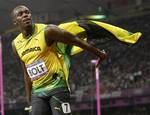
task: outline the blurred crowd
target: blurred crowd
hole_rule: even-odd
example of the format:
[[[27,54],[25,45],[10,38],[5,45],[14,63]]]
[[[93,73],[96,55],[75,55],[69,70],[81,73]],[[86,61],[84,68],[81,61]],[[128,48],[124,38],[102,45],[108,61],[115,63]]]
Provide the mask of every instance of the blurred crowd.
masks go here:
[[[149,106],[129,106],[131,107],[124,108],[120,107],[120,108],[113,109],[115,108],[111,109],[107,109],[103,111],[105,112],[102,114],[106,115],[104,114],[109,115],[109,114],[116,115],[149,115],[150,113],[149,109],[150,110]]]
[[[150,45],[149,32],[150,24],[149,19],[150,21],[150,15],[143,15],[145,16],[133,17],[128,17],[124,19],[119,19],[114,22],[110,22],[110,23],[121,27],[133,32],[139,31],[143,33],[142,38],[138,42],[138,43],[134,45],[128,44],[123,43],[113,38],[102,38],[104,39],[96,38],[90,39],[89,42],[102,49],[105,49],[108,54],[108,59],[100,65],[100,81],[101,93],[106,93],[116,91],[120,91],[125,89],[142,88],[146,87],[146,88],[150,86],[150,55],[149,51]],[[3,36],[3,50],[4,84],[4,91],[5,103],[11,103],[24,102],[26,101],[25,94],[23,76],[22,70],[20,64],[16,58],[15,58],[13,52],[12,54],[11,41],[16,36],[12,34],[8,36]],[[90,61],[95,58],[95,56],[86,52],[85,52],[73,57],[71,63],[72,63],[69,80],[73,95],[79,95],[77,96],[87,93],[88,96],[89,93],[94,93],[93,88],[95,85],[95,67]],[[130,115],[129,113],[125,115]],[[147,115],[146,113],[142,115]],[[137,115],[139,114],[134,114]]]

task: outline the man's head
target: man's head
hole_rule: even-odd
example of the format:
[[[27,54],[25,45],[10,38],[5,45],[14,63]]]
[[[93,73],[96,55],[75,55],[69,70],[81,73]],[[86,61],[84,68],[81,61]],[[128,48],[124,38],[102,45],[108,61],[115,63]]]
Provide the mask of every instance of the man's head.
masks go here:
[[[13,21],[14,25],[16,25],[20,27],[21,28],[25,28],[31,26],[32,26],[32,20],[30,11],[26,6],[20,5],[16,7],[15,7],[12,12],[11,14]]]

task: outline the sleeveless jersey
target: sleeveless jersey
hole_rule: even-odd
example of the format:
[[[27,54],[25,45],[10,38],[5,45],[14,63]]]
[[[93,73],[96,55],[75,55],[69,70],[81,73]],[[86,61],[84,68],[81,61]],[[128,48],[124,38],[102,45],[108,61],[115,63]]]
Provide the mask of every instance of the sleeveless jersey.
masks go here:
[[[32,92],[35,93],[42,95],[47,95],[49,92],[50,91],[56,88],[65,87],[67,87],[68,83],[68,70],[70,65],[69,58],[67,55],[65,55],[59,51],[58,52],[58,48],[57,43],[54,42],[51,46],[47,46],[45,39],[44,30],[47,25],[41,24],[35,24],[34,29],[35,27],[34,32],[31,37],[27,38],[24,38],[22,33],[17,36],[14,41],[15,46],[18,54],[21,60],[25,63],[27,72],[32,82]]]

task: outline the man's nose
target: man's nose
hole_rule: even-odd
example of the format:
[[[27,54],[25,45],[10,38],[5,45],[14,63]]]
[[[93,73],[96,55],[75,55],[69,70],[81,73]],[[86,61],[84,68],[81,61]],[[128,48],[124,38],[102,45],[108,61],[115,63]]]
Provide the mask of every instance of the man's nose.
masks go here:
[[[27,13],[23,13],[23,17],[27,17],[29,15]]]

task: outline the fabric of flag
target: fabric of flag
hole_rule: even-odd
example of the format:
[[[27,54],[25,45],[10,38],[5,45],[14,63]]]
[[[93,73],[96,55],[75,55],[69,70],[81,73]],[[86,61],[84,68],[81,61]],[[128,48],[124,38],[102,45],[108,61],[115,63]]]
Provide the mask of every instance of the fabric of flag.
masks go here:
[[[123,42],[129,43],[133,44],[137,42],[140,37],[141,37],[142,33],[140,32],[133,33],[129,31],[119,27],[106,23],[98,21],[88,20],[83,20],[81,21],[74,21],[66,23],[61,23],[63,24],[58,25],[58,27],[64,29],[69,32],[75,35],[79,36],[79,38],[84,40],[87,41],[88,35],[88,33],[91,33],[94,37],[94,33],[99,34],[101,34],[101,30],[100,32],[99,30],[103,29],[108,32],[115,36],[114,38],[115,38]],[[58,43],[60,47],[63,51],[69,50],[70,55],[74,55],[79,53],[83,51],[83,49],[76,46],[73,46],[69,48],[71,49],[67,48],[66,47],[68,46],[61,43]],[[106,33],[106,37],[109,37],[109,33],[108,36]],[[98,32],[100,33],[95,33]],[[95,31],[96,30],[98,31]]]
[[[65,23],[59,25],[58,27],[59,27],[66,30],[67,31],[68,31],[74,35],[80,36],[79,37],[79,38],[84,40],[87,41],[87,39],[86,30],[84,28],[80,27],[78,23],[75,21],[71,22]],[[79,53],[83,51],[83,49],[79,47],[75,46],[70,47],[72,46],[69,47],[71,48],[65,48],[68,46],[62,43],[58,43],[58,47],[59,45],[61,50],[62,49],[64,51],[66,50],[64,49],[69,50],[71,51],[69,53],[69,51],[67,52],[71,55],[74,55]]]
[[[105,23],[96,21],[91,21],[98,25],[102,27],[113,34],[115,37],[121,41],[134,44],[135,43],[136,43],[142,34],[143,33],[139,32],[133,33],[119,27]]]

